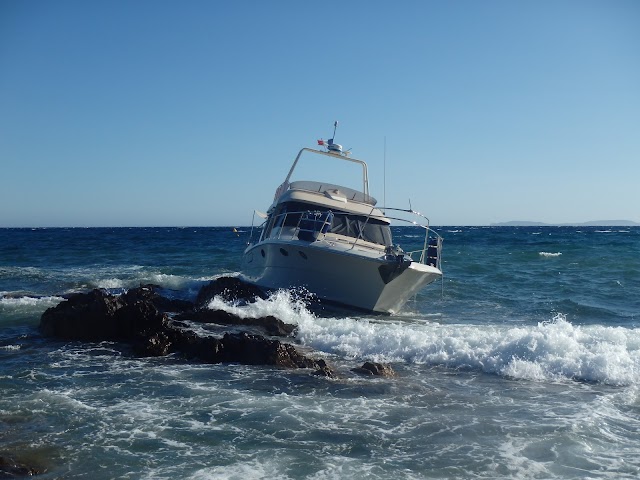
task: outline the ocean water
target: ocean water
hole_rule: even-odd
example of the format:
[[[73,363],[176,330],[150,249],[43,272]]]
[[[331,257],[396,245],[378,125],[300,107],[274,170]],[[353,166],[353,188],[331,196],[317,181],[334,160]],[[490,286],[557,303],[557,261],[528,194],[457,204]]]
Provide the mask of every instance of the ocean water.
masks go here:
[[[118,293],[142,283],[160,284],[174,298],[193,298],[200,287],[218,276],[237,274],[248,231],[235,232],[227,228],[0,229],[0,455],[10,455],[46,471],[40,478],[145,479],[332,479],[336,478],[409,479],[436,478],[491,479],[639,478],[640,463],[640,228],[532,227],[444,227],[443,281],[426,287],[396,316],[371,315],[336,309],[310,309],[296,292],[280,291],[252,305],[240,306],[215,299],[211,306],[244,315],[272,315],[299,326],[294,342],[309,356],[325,359],[339,374],[335,379],[312,376],[310,371],[256,366],[202,364],[177,357],[136,358],[119,344],[70,342],[41,338],[37,328],[41,313],[62,301],[65,294],[100,287]],[[350,371],[368,360],[389,363],[398,375],[391,378],[359,377]],[[408,250],[421,241],[410,228],[396,228],[396,241]]]

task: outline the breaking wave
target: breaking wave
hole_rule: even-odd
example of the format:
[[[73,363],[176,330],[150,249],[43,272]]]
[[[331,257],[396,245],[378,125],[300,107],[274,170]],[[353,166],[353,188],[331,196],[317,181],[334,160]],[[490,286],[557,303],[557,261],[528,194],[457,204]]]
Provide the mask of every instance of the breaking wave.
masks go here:
[[[616,385],[638,384],[640,367],[640,332],[621,327],[574,326],[561,315],[557,315],[553,320],[533,326],[520,327],[428,324],[424,325],[410,325],[398,323],[382,324],[364,320],[342,319],[338,322],[331,319],[317,319],[312,323],[304,320],[299,326],[299,339],[304,343],[319,349],[346,356],[369,358],[379,361],[394,362],[423,363],[458,368],[480,369],[484,372],[524,379],[539,380],[570,379]]]
[[[640,330],[631,328],[594,325],[583,326],[574,325],[562,314],[557,314],[551,320],[528,326],[455,324],[401,320],[385,317],[321,317],[310,312],[301,300],[294,298],[290,292],[280,291],[268,298],[246,307],[228,304],[217,298],[210,307],[223,309],[242,316],[256,316],[273,315],[286,322],[298,324],[297,340],[304,345],[326,353],[348,359],[435,365],[456,369],[475,369],[488,373],[513,378],[540,381],[572,380],[622,386],[640,384]]]

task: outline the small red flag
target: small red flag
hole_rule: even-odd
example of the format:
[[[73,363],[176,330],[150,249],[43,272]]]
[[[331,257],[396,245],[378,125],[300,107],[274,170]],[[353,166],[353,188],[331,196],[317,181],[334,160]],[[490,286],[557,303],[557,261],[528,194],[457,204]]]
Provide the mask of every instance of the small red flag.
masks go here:
[[[317,140],[318,145],[324,145],[324,140],[320,139],[321,140]]]

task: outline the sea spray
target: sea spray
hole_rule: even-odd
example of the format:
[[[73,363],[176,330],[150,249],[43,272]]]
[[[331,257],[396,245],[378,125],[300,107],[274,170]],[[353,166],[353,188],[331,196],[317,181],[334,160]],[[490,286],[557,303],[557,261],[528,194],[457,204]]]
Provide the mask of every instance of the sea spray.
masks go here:
[[[298,329],[297,338],[302,344],[328,354],[337,355],[346,359],[440,365],[453,369],[477,369],[487,373],[516,378],[542,381],[575,380],[621,386],[640,384],[640,331],[623,327],[591,326],[577,326],[570,323],[563,314],[557,314],[550,320],[530,326],[447,324],[435,322],[415,322],[382,317],[324,317],[313,314],[305,306],[304,301],[294,298],[291,292],[281,290],[265,300],[246,306],[231,305],[218,298],[211,301],[210,308],[220,308],[241,316],[273,315],[288,323],[297,323]]]

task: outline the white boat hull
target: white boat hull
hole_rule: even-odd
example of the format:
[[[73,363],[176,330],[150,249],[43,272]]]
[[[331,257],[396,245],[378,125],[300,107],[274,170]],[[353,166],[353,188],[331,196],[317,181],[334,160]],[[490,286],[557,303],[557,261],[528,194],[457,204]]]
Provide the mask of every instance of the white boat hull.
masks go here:
[[[356,247],[347,249],[322,242],[311,243],[300,241],[280,241],[275,238],[247,247],[243,257],[242,279],[265,289],[304,287],[321,299],[366,310],[393,314],[398,312],[405,303],[423,287],[440,278],[442,273],[438,268],[420,263],[413,262],[399,273],[390,276],[381,274],[380,268],[393,269],[395,264],[376,251],[369,249]]]

